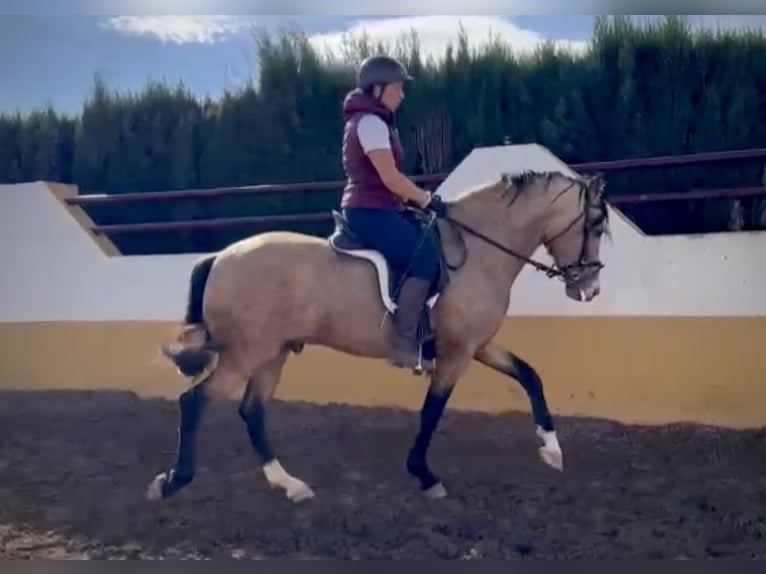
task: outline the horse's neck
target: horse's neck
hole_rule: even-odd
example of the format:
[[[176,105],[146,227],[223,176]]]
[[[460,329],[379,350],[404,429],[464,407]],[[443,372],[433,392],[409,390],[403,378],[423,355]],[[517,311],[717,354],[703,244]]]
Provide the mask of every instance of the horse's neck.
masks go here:
[[[530,258],[541,242],[535,221],[523,220],[523,214],[528,211],[526,204],[528,198],[520,198],[509,208],[506,198],[488,198],[472,199],[458,205],[455,210],[454,218],[522,257]],[[491,284],[493,292],[508,293],[526,262],[510,253],[506,252],[467,231],[460,231],[466,245],[467,255],[464,270],[467,275],[480,275]],[[448,259],[458,258],[460,248],[454,248],[458,253]]]

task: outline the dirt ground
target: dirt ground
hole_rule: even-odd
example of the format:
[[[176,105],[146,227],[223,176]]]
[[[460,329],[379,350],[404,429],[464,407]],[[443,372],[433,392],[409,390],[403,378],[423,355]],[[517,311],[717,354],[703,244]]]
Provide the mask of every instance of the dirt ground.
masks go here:
[[[766,431],[738,432],[683,425],[659,428],[628,427],[607,421],[557,418],[566,471],[558,473],[539,462],[532,421],[526,413],[490,416],[449,411],[433,443],[430,460],[451,495],[440,501],[426,501],[404,470],[404,459],[417,425],[417,415],[406,411],[335,406],[323,408],[301,403],[274,403],[269,415],[270,432],[285,467],[313,487],[318,498],[295,506],[265,484],[233,404],[209,410],[200,434],[197,479],[173,500],[148,504],[142,496],[153,476],[173,463],[176,435],[176,408],[173,401],[142,400],[129,393],[5,393],[0,393],[0,558],[172,559],[245,558],[347,559],[766,558]]]

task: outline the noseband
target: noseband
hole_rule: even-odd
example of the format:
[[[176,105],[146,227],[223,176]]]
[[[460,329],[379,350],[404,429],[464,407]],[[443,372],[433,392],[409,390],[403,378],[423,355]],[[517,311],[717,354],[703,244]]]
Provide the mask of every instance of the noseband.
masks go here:
[[[579,255],[577,261],[556,270],[556,274],[564,281],[568,283],[574,283],[580,280],[587,270],[591,270],[598,271],[604,268],[604,264],[598,260],[588,262],[586,252],[588,240],[592,231],[592,222],[588,220],[587,215],[590,211],[592,207],[587,191],[584,195],[584,206],[580,213],[561,231],[548,241],[552,243],[569,231],[579,220],[584,218],[584,230]]]

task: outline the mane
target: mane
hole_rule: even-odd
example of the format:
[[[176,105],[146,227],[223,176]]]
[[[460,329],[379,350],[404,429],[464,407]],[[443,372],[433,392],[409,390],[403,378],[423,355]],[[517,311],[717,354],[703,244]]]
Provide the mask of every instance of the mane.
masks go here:
[[[529,184],[533,183],[540,179],[545,178],[547,182],[557,176],[567,177],[563,173],[556,171],[537,171],[528,169],[517,172],[503,172],[500,177],[500,181],[509,187],[519,188],[520,191],[527,188]]]
[[[489,209],[494,211],[496,217],[503,217],[503,209],[498,203],[506,203],[505,207],[509,212],[518,198],[530,193],[530,190],[541,189],[540,196],[552,193],[549,186],[556,178],[568,183],[563,189],[557,191],[556,197],[552,199],[551,203],[555,202],[561,195],[575,188],[578,196],[578,202],[581,207],[586,203],[589,184],[586,178],[577,175],[571,176],[557,170],[551,170],[539,171],[528,169],[517,171],[505,171],[491,181],[475,185],[463,191],[459,198],[451,202],[459,211],[470,210],[473,206],[484,210]],[[601,210],[600,219],[603,223],[605,236],[610,237],[609,222],[609,213],[603,197],[600,206]],[[545,185],[536,188],[534,184],[544,179]],[[461,237],[459,231],[456,236]]]
[[[557,178],[562,179],[577,187],[579,201],[583,202],[587,188],[582,178],[570,176],[558,170],[549,170],[541,171],[526,169],[519,171],[507,171],[502,173],[490,182],[481,184],[467,190],[457,202],[461,203],[467,200],[471,202],[478,201],[487,196],[494,196],[507,200],[509,207],[520,197],[533,189],[533,184],[545,179],[545,191],[547,191],[550,183]],[[571,188],[567,187],[565,191]]]
[[[581,206],[585,201],[588,187],[585,178],[578,176],[571,176],[558,170],[547,170],[541,171],[530,169],[525,169],[518,171],[506,171],[488,183],[484,183],[467,190],[457,202],[458,204],[465,203],[481,202],[486,198],[494,198],[506,202],[506,206],[510,208],[517,200],[535,188],[534,184],[544,179],[543,194],[548,193],[550,184],[556,179],[560,179],[570,184],[557,193],[560,195],[576,187],[579,202]],[[608,210],[604,209],[603,217],[606,224],[606,233],[609,234],[609,223]]]

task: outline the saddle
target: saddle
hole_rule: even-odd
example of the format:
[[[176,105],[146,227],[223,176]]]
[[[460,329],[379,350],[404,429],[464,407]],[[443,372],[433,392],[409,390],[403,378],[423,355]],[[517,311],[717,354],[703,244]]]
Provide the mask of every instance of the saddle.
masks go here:
[[[396,312],[400,286],[406,277],[406,269],[390,264],[380,252],[367,246],[351,229],[343,214],[333,210],[334,230],[328,239],[329,244],[334,251],[341,255],[357,258],[371,263],[376,271],[379,288],[379,295],[386,310],[392,315]],[[418,331],[418,337],[422,359],[433,361],[435,357],[434,335],[430,323],[430,311],[449,282],[449,276],[443,251],[443,247],[437,225],[428,228],[423,217],[410,210],[408,214],[427,234],[426,240],[432,242],[439,254],[440,264],[437,272],[431,283],[428,299],[421,313]]]

